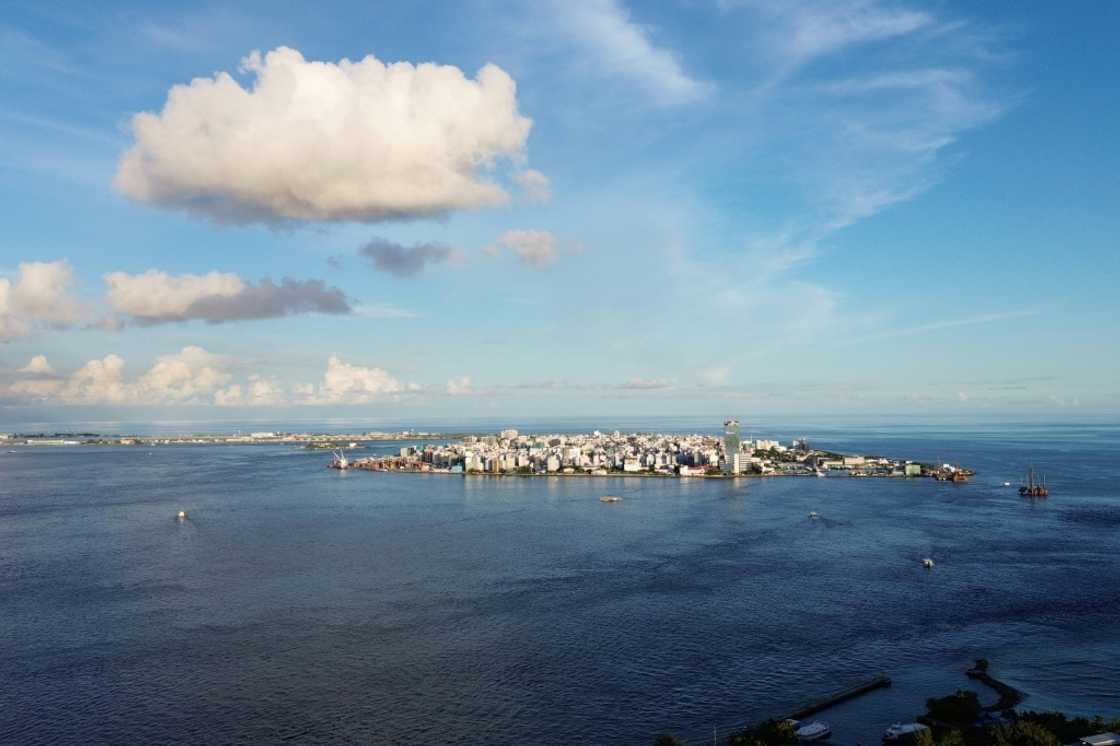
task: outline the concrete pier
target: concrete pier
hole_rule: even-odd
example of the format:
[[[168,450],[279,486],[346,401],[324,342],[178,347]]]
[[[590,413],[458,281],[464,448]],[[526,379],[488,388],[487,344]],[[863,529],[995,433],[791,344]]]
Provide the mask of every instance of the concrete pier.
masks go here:
[[[836,692],[820,700],[806,705],[780,719],[788,719],[801,720],[846,701],[850,700],[872,691],[891,686],[891,679],[883,674],[867,681]]]

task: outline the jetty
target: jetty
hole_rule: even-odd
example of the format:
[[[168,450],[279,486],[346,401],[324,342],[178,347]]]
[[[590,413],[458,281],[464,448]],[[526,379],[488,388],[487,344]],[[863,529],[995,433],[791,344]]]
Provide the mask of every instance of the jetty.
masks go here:
[[[999,694],[997,702],[983,709],[989,712],[1000,712],[1012,709],[1021,703],[1024,698],[1023,693],[1011,686],[994,678],[988,673],[989,663],[986,659],[981,658],[976,660],[973,667],[966,671],[966,675],[971,679],[981,682]]]
[[[867,681],[835,692],[817,701],[807,704],[778,720],[803,720],[815,714],[878,689],[890,687],[892,683],[890,678],[885,675],[879,675]]]

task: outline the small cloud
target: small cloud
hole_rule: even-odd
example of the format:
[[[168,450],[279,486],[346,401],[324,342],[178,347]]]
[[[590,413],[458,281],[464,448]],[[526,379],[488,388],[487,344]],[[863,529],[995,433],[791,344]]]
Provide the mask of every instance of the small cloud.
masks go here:
[[[550,180],[542,173],[534,169],[527,169],[516,173],[513,177],[514,181],[520,186],[525,195],[531,202],[542,203],[548,202],[552,197]]]
[[[559,251],[558,241],[554,235],[548,231],[530,230],[506,230],[496,242],[482,250],[487,256],[496,257],[505,252],[512,253],[523,264],[538,269],[542,269],[556,262]]]
[[[21,373],[41,375],[48,375],[54,372],[52,367],[45,356],[40,354],[32,357],[28,364],[17,371]]]
[[[675,382],[671,379],[653,379],[633,378],[619,385],[616,388],[624,390],[655,390],[672,388]]]
[[[437,264],[461,260],[461,253],[449,246],[437,243],[418,243],[409,247],[381,238],[376,237],[359,249],[359,254],[372,262],[377,270],[401,277],[411,277],[419,274],[430,264]]]
[[[727,366],[716,366],[702,370],[697,373],[697,379],[701,386],[720,386],[726,384],[729,378],[730,370]]]
[[[451,396],[462,396],[474,394],[471,377],[463,377],[451,379],[447,382],[446,389],[447,394]]]

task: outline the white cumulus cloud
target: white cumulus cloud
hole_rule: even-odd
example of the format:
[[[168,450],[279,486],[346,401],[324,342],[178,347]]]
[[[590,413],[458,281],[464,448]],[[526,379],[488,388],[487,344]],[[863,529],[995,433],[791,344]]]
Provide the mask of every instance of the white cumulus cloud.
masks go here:
[[[199,319],[214,323],[236,320],[270,318],[305,312],[344,314],[350,312],[351,308],[344,293],[317,280],[300,281],[284,278],[278,286],[267,278],[255,284],[245,281],[236,274],[213,272],[203,275],[185,274],[175,276],[156,269],[135,275],[122,272],[106,273],[107,301],[113,310],[140,324],[152,324]]]
[[[302,389],[308,404],[366,403],[391,396],[419,390],[419,386],[402,382],[382,368],[353,365],[345,362],[336,356],[330,356],[323,379],[318,388],[306,387]]]
[[[35,329],[42,326],[63,327],[71,325],[78,321],[80,314],[80,306],[69,292],[73,281],[73,270],[67,262],[62,260],[51,262],[22,262],[18,266],[16,275],[12,278],[0,277],[0,343],[28,334]]]
[[[287,398],[282,386],[272,379],[258,374],[250,374],[245,384],[234,384],[215,393],[213,402],[218,406],[240,406],[245,407],[268,406],[279,406],[287,403]]]
[[[505,189],[485,175],[502,159],[521,165],[532,121],[518,112],[515,81],[499,67],[487,63],[472,80],[454,65],[385,63],[370,55],[356,62],[344,59],[337,63],[305,60],[299,51],[282,46],[262,56],[255,51],[243,61],[243,70],[255,79],[248,90],[226,71],[171,88],[161,113],[140,112],[131,120],[135,143],[121,159],[114,183],[121,192],[139,201],[181,209],[222,221],[350,220],[373,221],[434,215],[453,210],[499,205],[509,200]]]
[[[18,372],[27,374],[48,375],[54,372],[52,367],[47,359],[43,354],[33,356],[26,366],[20,368]]]
[[[218,391],[231,380],[230,363],[224,356],[216,355],[196,346],[186,346],[178,352],[159,356],[149,370],[130,380],[125,377],[125,360],[117,354],[109,354],[99,359],[91,360],[66,376],[56,375],[43,355],[36,356],[25,368],[18,371],[22,376],[5,387],[0,386],[0,393],[18,401],[68,405],[154,405],[211,403]]]

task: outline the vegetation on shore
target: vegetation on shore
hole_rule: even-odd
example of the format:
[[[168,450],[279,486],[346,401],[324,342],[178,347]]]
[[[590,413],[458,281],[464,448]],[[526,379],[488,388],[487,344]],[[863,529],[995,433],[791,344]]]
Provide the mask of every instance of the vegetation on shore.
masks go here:
[[[980,658],[967,673],[969,677],[984,683],[1001,695],[995,704],[984,707],[976,691],[960,690],[947,696],[927,699],[925,713],[917,717],[917,721],[929,726],[929,730],[917,732],[907,746],[1059,746],[1076,742],[1084,737],[1105,732],[1120,732],[1120,719],[1071,717],[1059,712],[1018,711],[1014,709],[1022,700],[1022,693],[988,675],[988,661]],[[727,746],[797,746],[798,738],[790,723],[770,719],[727,735],[719,742]],[[684,746],[685,742],[671,735],[661,735],[654,740],[655,746]]]

